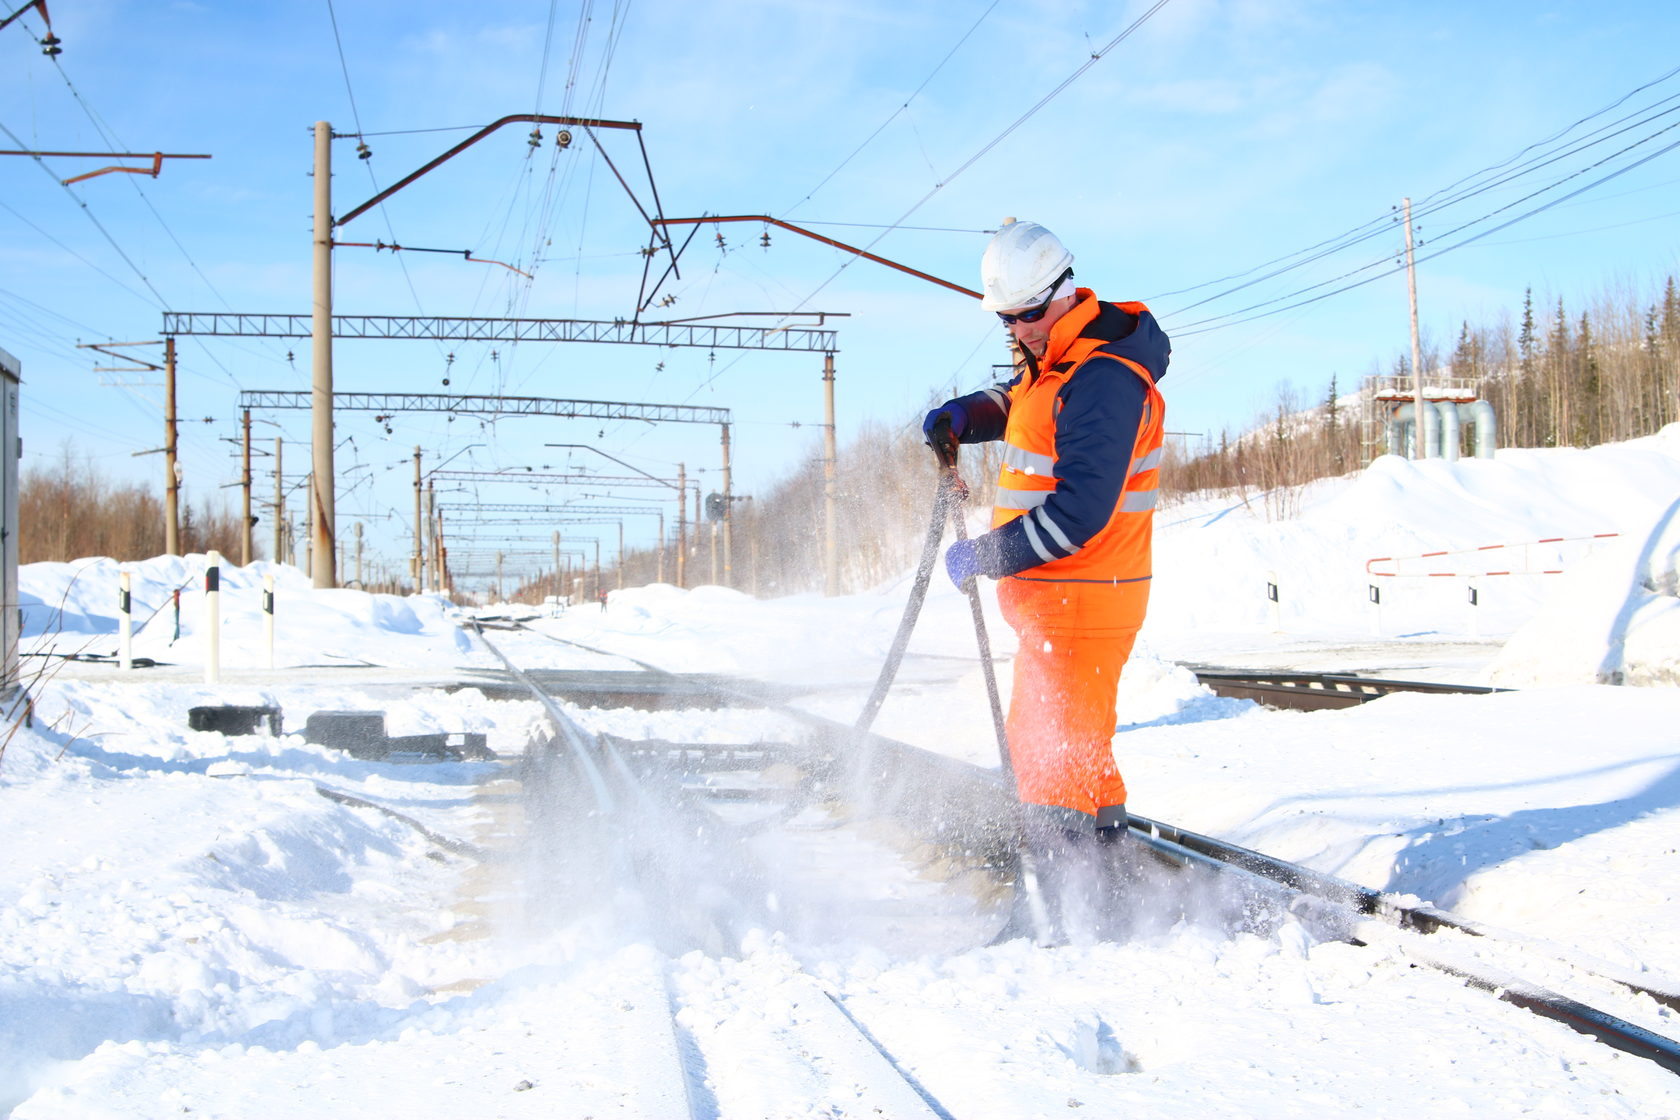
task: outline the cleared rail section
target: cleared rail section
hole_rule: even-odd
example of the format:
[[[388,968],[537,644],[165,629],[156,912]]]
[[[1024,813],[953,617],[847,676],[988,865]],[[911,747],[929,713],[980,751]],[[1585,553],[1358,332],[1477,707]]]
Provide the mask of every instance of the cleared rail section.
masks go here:
[[[995,773],[797,710],[773,687],[715,676],[676,676],[638,662],[636,671],[524,672],[491,644],[506,666],[505,677],[484,685],[521,690],[543,702],[555,727],[551,748],[529,762],[524,780],[544,803],[538,841],[550,847],[543,860],[597,876],[600,892],[615,882],[635,881],[669,951],[738,952],[740,931],[765,920],[788,922],[799,900],[777,898],[770,863],[805,844],[807,866],[821,865],[823,843],[851,844],[843,870],[815,889],[840,894],[828,904],[861,912],[881,903],[868,895],[868,878],[898,860],[940,866],[939,898],[913,899],[917,921],[936,921],[942,904],[1001,918],[1015,870],[1012,812],[1004,781]],[[1186,897],[1185,890],[1150,892],[1150,882],[1189,875],[1231,881],[1214,894],[1230,899],[1229,928],[1263,932],[1291,919],[1318,937],[1356,944],[1404,937],[1408,956],[1610,1046],[1680,1074],[1680,1043],[1489,964],[1486,946],[1549,954],[1575,972],[1680,1009],[1680,984],[1646,974],[1635,975],[1547,942],[1524,938],[1145,817],[1133,817],[1134,863],[1143,897]],[[792,1057],[857,1086],[858,1116],[950,1116],[850,1008],[813,976],[790,978],[797,1029],[778,1041]],[[584,730],[559,698],[587,707],[694,708],[733,706],[774,714],[779,733],[710,743]],[[668,1079],[691,1103],[704,1079],[705,1051],[678,1026]],[[1384,692],[1352,692],[1354,704]],[[669,858],[673,842],[683,850],[683,859]]]

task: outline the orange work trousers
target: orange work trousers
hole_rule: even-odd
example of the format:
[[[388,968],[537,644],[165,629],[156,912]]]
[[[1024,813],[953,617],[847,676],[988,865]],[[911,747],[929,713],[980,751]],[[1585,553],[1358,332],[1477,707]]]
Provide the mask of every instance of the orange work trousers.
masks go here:
[[[1019,638],[1006,731],[1020,801],[1030,804],[1065,807],[1095,817],[1102,808],[1124,805],[1128,794],[1113,755],[1117,691],[1121,672],[1135,642],[1147,602],[1148,584],[1087,589],[1060,584],[1033,586],[1007,578],[999,584],[1000,605]]]

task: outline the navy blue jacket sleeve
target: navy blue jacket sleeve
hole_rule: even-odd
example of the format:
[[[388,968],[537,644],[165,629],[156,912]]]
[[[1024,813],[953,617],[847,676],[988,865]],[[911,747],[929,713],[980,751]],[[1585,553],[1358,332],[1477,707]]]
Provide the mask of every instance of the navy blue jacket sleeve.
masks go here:
[[[1018,375],[1015,379],[954,399],[954,403],[960,404],[965,410],[967,422],[958,442],[968,444],[993,441],[1003,438],[1006,428],[1010,402],[1009,391],[1019,379]]]
[[[1057,485],[1044,504],[1001,527],[976,538],[982,573],[999,579],[1074,554],[1107,525],[1121,497],[1147,398],[1147,387],[1136,373],[1115,359],[1099,356],[1083,364],[1062,390],[1056,422]]]

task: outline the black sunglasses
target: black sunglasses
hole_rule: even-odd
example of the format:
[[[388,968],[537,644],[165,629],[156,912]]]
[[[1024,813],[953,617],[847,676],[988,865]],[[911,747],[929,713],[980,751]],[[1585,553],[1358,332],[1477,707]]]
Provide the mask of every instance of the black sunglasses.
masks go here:
[[[1056,291],[1066,279],[1073,275],[1071,268],[1062,274],[1050,287],[1044,300],[1036,306],[1024,311],[1012,313],[995,312],[1006,326],[1017,322],[1032,323],[1039,321],[1047,312],[1049,304],[1054,300]]]

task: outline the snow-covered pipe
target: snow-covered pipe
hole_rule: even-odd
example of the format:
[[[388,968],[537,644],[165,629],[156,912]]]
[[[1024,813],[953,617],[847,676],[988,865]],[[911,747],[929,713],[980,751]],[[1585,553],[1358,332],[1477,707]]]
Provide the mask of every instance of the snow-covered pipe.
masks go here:
[[[1480,459],[1493,459],[1496,446],[1496,413],[1490,401],[1478,400],[1459,406],[1460,419],[1467,419],[1473,423],[1472,442],[1472,454]]]
[[[1451,463],[1460,457],[1460,430],[1458,406],[1455,402],[1447,401],[1432,402],[1439,418],[1439,438],[1438,449],[1440,458]]]
[[[274,669],[274,575],[270,573],[265,575],[263,597],[264,634],[269,668]]]
[[[205,577],[206,605],[206,628],[208,649],[205,667],[205,684],[216,684],[219,679],[219,657],[220,653],[219,626],[219,581],[221,558],[217,551],[212,550],[208,553]]]
[[[128,670],[132,668],[132,615],[131,592],[131,573],[125,570],[120,573],[119,584],[119,669]]]
[[[1412,403],[1405,403],[1396,410],[1390,425],[1390,445],[1393,452],[1409,458],[1417,458],[1415,417],[1418,411]],[[1426,401],[1422,411],[1423,427],[1423,458],[1439,457],[1439,446],[1440,416],[1432,402]],[[1395,447],[1393,434],[1396,424],[1400,430],[1400,443]]]

